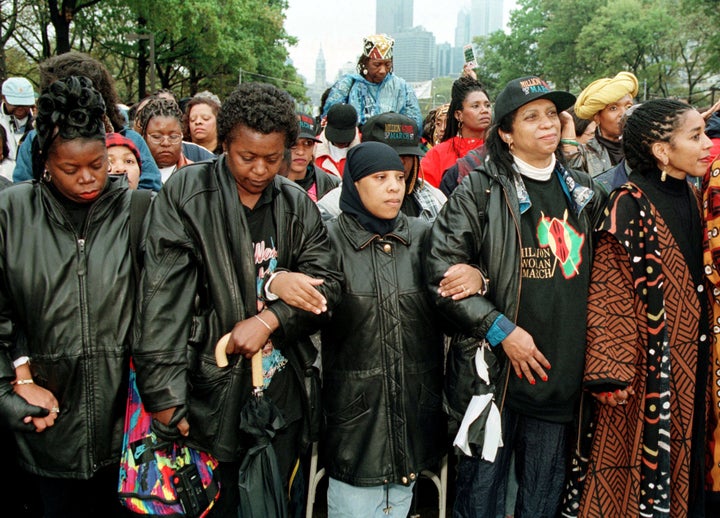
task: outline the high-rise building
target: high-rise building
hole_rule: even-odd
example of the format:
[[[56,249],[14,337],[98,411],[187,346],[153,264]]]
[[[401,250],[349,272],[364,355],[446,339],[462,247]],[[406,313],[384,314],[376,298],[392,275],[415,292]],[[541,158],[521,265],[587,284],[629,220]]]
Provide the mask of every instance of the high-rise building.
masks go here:
[[[315,72],[315,84],[323,87],[326,83],[326,65],[322,48],[320,48],[316,59]]]
[[[415,27],[410,30],[394,34],[395,44],[393,60],[394,73],[409,82],[417,82],[430,80],[434,77],[436,68],[436,48],[434,35],[421,27]]]
[[[471,28],[471,13],[465,6],[458,12],[455,33],[455,47],[461,48],[466,44],[470,43],[472,39]]]
[[[449,76],[458,69],[453,66],[453,48],[450,43],[447,42],[436,45],[436,66],[434,74],[434,77],[438,77]]]
[[[503,28],[503,22],[504,0],[472,0],[471,7],[471,23],[470,28],[472,37],[481,36],[485,36]]]
[[[410,30],[413,26],[413,0],[376,0],[376,33],[384,33],[393,36],[403,31]]]

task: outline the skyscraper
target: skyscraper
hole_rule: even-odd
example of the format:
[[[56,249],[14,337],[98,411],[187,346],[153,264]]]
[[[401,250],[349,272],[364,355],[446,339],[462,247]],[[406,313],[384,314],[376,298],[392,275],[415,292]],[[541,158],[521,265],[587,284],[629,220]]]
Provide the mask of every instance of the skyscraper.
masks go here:
[[[403,31],[410,30],[413,26],[413,0],[376,0],[376,32],[390,35],[394,37],[398,33]]]
[[[458,13],[457,18],[457,22],[455,32],[455,47],[461,48],[465,45],[471,42],[472,38],[471,29],[471,12],[466,7],[462,7]]]
[[[326,83],[326,65],[324,55],[322,48],[320,48],[316,59],[315,72],[315,84],[323,87]]]
[[[472,0],[471,7],[471,24],[470,28],[472,37],[481,36],[485,36],[503,28],[503,20],[504,0]]]
[[[431,80],[435,74],[436,57],[435,35],[421,27],[416,27],[394,34],[395,42],[395,49],[393,57],[393,66],[395,74],[410,82],[417,82]]]

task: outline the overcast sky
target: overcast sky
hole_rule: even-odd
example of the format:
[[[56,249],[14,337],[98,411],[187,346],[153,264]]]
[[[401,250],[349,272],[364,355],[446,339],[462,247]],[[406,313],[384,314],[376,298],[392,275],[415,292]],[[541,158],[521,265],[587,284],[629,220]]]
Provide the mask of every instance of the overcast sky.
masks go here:
[[[301,75],[305,76],[309,84],[315,81],[315,65],[319,50],[322,48],[326,63],[327,81],[333,80],[338,70],[348,61],[356,62],[361,51],[363,38],[375,32],[375,0],[289,0],[285,26],[287,33],[298,38],[298,45],[290,49],[290,57]],[[434,33],[437,43],[454,43],[454,34],[458,13],[462,7],[470,5],[470,0],[414,0],[414,24]],[[515,6],[515,0],[505,0],[505,20],[507,24],[509,10]]]

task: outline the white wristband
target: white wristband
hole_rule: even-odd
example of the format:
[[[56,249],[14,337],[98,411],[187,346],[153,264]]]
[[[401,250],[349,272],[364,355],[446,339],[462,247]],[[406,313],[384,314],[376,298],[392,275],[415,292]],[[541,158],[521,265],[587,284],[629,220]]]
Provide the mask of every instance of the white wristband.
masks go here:
[[[13,365],[15,369],[16,368],[25,364],[29,363],[29,357],[27,356],[22,356],[13,361]]]
[[[281,274],[286,273],[286,270],[277,271],[272,273],[268,280],[265,284],[264,291],[266,301],[274,301],[280,298],[275,294],[270,291],[271,284],[276,277]]]

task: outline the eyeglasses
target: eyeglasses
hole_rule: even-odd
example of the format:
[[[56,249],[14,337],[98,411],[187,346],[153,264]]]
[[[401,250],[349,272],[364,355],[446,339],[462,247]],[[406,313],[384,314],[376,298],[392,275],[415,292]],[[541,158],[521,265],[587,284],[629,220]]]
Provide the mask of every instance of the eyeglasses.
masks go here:
[[[162,135],[160,134],[147,134],[147,137],[150,142],[156,145],[160,145],[166,140],[171,144],[177,144],[182,141],[183,135],[181,134]]]

